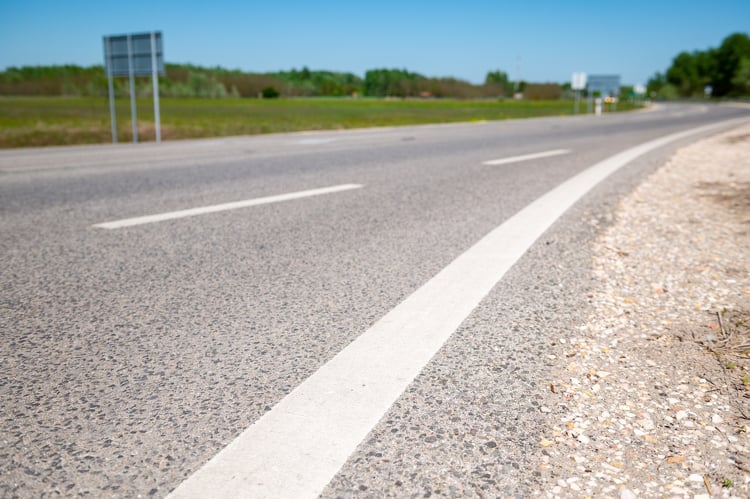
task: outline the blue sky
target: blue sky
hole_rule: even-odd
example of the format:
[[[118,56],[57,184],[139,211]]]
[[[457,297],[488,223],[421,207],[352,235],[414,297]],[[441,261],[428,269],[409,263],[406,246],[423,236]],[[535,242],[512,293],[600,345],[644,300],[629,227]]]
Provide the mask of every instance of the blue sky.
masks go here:
[[[262,72],[303,67],[350,72],[361,75],[368,69],[384,67],[406,68],[429,76],[451,76],[479,83],[489,70],[500,69],[528,81],[569,81],[572,72],[620,74],[624,84],[643,83],[657,71],[666,70],[676,53],[718,46],[724,37],[736,31],[750,33],[750,0],[622,0],[618,1],[534,0],[393,1],[259,0],[237,1],[109,0],[0,0],[0,70],[9,66],[65,64],[102,64],[102,35],[162,30],[166,61]]]

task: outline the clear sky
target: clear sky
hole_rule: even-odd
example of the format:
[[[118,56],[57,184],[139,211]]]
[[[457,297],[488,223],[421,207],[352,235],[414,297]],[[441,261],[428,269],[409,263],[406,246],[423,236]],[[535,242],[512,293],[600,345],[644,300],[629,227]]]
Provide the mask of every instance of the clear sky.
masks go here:
[[[10,66],[67,64],[90,65],[103,63],[102,35],[160,30],[164,33],[165,61],[261,72],[302,68],[348,71],[363,76],[367,68],[403,68],[430,76],[452,76],[480,84],[488,71],[498,69],[531,82],[568,81],[575,70],[595,74],[620,74],[624,84],[643,83],[657,71],[664,71],[678,52],[717,47],[726,36],[735,32],[750,33],[750,0],[461,0],[383,0],[379,1],[337,0],[201,0],[0,0],[0,70]]]

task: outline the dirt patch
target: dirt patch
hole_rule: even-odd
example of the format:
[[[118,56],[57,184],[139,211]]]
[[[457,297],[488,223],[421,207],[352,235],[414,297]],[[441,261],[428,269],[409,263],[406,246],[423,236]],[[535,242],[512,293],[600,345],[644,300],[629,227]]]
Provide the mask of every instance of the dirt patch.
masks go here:
[[[732,135],[725,138],[725,142],[729,144],[733,144],[744,141],[750,141],[750,134],[742,134],[740,135]]]
[[[750,223],[750,182],[740,182],[727,179],[727,181],[721,182],[700,182],[696,184],[696,189],[700,192],[702,196],[719,204],[726,210],[729,215],[735,215],[741,222],[746,224]]]

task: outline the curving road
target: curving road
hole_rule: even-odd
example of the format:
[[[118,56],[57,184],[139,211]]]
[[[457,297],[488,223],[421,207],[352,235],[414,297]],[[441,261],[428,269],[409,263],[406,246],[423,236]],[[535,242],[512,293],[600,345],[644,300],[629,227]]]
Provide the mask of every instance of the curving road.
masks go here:
[[[586,315],[586,292],[591,283],[587,245],[610,220],[618,199],[683,144],[750,118],[748,109],[708,105],[662,105],[645,112],[601,116],[305,133],[150,144],[0,151],[0,362],[0,496],[35,497],[48,494],[132,497],[217,495],[278,496],[529,494],[546,478],[536,471],[542,455],[538,446],[548,374],[562,361],[544,355],[560,330],[580,326]],[[647,143],[653,144],[574,197],[568,179]],[[480,259],[470,252],[484,237],[516,219],[517,232],[499,234]],[[518,253],[503,270],[494,269],[492,261],[507,248]],[[541,198],[536,218],[515,217]],[[575,205],[565,211],[563,198],[542,197],[555,191]],[[457,257],[468,254],[472,261],[456,268]],[[428,288],[440,276],[454,272],[437,287]],[[328,381],[306,388],[328,372]]]

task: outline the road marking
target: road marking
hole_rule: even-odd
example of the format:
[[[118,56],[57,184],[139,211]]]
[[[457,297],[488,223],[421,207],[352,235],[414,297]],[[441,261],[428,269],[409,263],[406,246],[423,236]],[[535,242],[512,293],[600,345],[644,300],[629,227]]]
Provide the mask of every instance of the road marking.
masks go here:
[[[304,145],[317,145],[330,143],[335,141],[337,139],[331,138],[310,138],[306,139],[297,140],[297,144]]]
[[[525,161],[542,158],[560,155],[569,154],[572,150],[564,149],[553,150],[535,153],[517,156],[498,159],[485,161],[481,164],[488,165],[498,165]]]
[[[666,136],[629,149],[596,164],[543,195],[485,236],[381,319],[290,393],[172,492],[168,498],[230,497],[277,498],[316,498],[351,454],[455,330],[534,242],[571,206],[601,181],[640,155],[684,137],[728,125],[724,122]]]
[[[295,192],[259,198],[188,209],[152,215],[94,224],[93,227],[108,229],[114,229],[175,219],[211,213],[285,201],[339,192],[364,187],[359,184],[343,184],[328,187]]]

